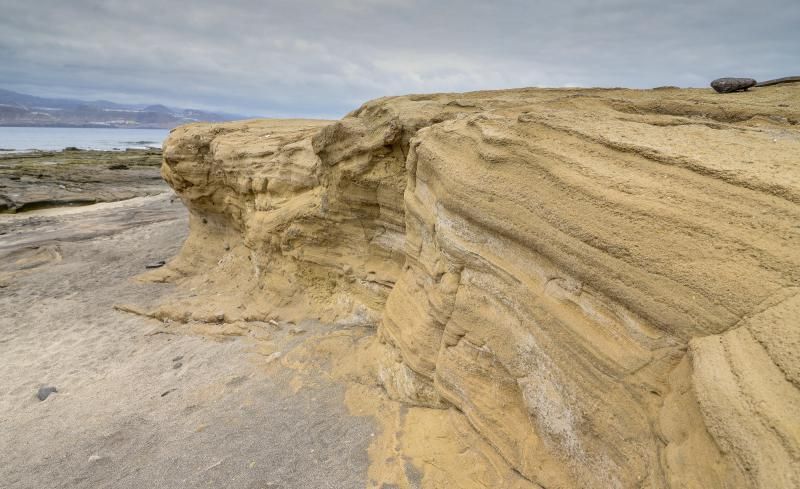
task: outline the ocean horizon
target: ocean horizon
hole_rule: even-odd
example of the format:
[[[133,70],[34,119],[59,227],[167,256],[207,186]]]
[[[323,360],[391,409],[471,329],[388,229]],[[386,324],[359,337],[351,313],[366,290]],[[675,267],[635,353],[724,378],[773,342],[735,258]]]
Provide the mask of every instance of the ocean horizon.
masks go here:
[[[58,151],[70,147],[88,150],[121,151],[128,149],[140,149],[155,148],[160,149],[164,140],[169,134],[169,129],[86,128],[34,127],[0,127],[0,154],[35,151]]]

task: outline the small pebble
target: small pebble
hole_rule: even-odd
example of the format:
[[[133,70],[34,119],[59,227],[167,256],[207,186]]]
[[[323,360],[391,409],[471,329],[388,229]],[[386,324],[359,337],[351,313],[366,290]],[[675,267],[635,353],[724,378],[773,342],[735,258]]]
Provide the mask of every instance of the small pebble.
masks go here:
[[[173,369],[178,369],[183,366],[181,362],[177,362],[173,364]]]
[[[302,334],[306,332],[306,330],[301,328],[291,328],[288,332],[290,333],[289,334],[294,336]]]
[[[150,269],[159,268],[165,265],[165,261],[159,261],[151,263],[145,265],[145,268]]]
[[[37,397],[39,401],[43,401],[48,398],[50,394],[58,392],[56,387],[48,386],[40,387],[37,393]]]

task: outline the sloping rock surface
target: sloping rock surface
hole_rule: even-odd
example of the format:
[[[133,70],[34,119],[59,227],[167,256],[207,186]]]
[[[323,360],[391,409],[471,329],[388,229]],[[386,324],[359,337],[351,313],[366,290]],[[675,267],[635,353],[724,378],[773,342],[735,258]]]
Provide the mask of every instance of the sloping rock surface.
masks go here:
[[[161,272],[164,280],[178,279],[199,292],[194,302],[172,305],[163,314],[212,315],[223,305],[226,317],[318,317],[327,321],[377,324],[384,353],[379,378],[391,396],[409,403],[460,409],[483,438],[525,478],[545,488],[800,488],[800,230],[800,86],[779,86],[723,96],[708,90],[518,90],[394,97],[372,100],[339,121],[262,120],[182,126],[165,142],[163,175],[191,210],[191,234],[181,254]]]

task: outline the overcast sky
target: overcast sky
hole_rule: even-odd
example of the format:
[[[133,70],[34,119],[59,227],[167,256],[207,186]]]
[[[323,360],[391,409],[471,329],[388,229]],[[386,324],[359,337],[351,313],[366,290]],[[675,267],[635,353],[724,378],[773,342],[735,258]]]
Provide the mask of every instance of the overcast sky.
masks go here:
[[[711,79],[722,76],[746,76],[761,79],[800,74],[800,0],[563,0],[559,1],[487,0],[477,1],[367,0],[109,0],[0,0],[0,87],[36,95],[151,103],[220,110],[249,115],[339,117],[372,97],[395,94],[532,86],[706,86]]]

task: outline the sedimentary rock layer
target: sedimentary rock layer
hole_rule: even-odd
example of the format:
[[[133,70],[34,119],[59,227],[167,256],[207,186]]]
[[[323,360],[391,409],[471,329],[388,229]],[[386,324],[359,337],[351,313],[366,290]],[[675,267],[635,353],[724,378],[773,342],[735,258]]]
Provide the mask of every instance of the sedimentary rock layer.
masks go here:
[[[199,290],[196,302],[172,306],[164,314],[208,315],[224,306],[224,317],[314,315],[326,320],[377,324],[384,353],[379,378],[391,396],[409,403],[460,410],[484,439],[525,478],[544,487],[636,488],[719,487],[789,488],[800,486],[800,325],[800,87],[781,86],[725,96],[706,90],[520,90],[394,97],[371,101],[339,121],[263,120],[184,126],[173,131],[165,146],[162,173],[192,211],[191,234],[180,256],[162,273]]]

